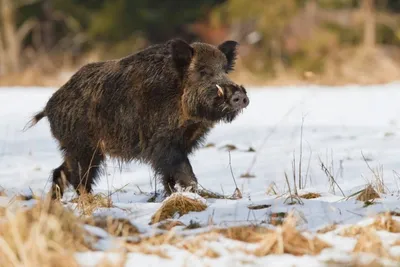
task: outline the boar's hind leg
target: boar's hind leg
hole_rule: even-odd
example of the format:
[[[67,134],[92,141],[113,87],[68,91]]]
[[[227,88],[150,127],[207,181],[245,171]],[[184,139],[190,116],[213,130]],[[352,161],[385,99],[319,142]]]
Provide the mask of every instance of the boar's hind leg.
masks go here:
[[[53,176],[53,182],[51,190],[52,198],[53,199],[62,198],[65,189],[69,180],[70,174],[65,161],[58,168],[54,169],[52,174]]]
[[[104,155],[98,150],[83,146],[78,149],[74,151],[75,153],[66,153],[66,160],[68,161],[70,169],[70,174],[67,178],[69,182],[75,189],[78,195],[80,195],[83,193],[92,193],[92,186],[95,182],[100,170],[101,165],[104,160]]]
[[[156,170],[156,172],[162,175],[162,179],[165,191],[169,195],[173,192],[176,184],[177,184],[184,189],[191,187],[192,191],[197,188],[197,180],[196,178],[189,160],[185,154],[174,150],[172,150],[167,153],[160,153],[161,157],[156,159],[156,160],[153,164]]]

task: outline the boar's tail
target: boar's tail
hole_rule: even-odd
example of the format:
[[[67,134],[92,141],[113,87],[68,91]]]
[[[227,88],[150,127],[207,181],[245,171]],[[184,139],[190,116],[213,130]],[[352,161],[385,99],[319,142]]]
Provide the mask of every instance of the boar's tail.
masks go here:
[[[33,116],[33,117],[26,125],[23,130],[24,131],[25,131],[30,128],[37,124],[42,118],[46,116],[45,111],[41,111],[39,112]]]

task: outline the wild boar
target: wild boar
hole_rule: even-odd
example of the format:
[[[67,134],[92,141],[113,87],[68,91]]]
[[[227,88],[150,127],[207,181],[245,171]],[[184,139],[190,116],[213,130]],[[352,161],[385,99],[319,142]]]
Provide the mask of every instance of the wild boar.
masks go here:
[[[169,194],[176,190],[176,183],[183,188],[195,190],[197,186],[197,179],[188,158],[204,141],[206,136],[216,123],[222,122],[231,123],[250,103],[244,87],[233,82],[227,75],[233,70],[237,56],[238,43],[234,41],[226,41],[217,46],[200,42],[188,43],[181,39],[172,39],[164,43],[152,45],[145,49],[120,59],[87,64],[82,67],[61,87],[51,96],[44,108],[32,118],[31,127],[44,117],[48,118],[52,135],[58,142],[64,161],[52,173],[53,179],[52,194],[53,198],[62,196],[68,181],[78,193],[91,193],[106,156],[125,162],[136,161],[150,165],[155,172],[162,180],[166,193]]]

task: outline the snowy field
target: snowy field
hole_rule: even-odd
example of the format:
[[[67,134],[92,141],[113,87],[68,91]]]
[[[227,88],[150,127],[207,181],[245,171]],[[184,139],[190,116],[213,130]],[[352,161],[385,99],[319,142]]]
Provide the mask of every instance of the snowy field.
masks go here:
[[[242,199],[204,199],[208,207],[203,212],[191,212],[176,219],[186,225],[195,222],[209,228],[246,224],[271,226],[271,215],[292,212],[298,217],[298,228],[312,236],[320,229],[333,224],[340,225],[338,229],[316,235],[331,246],[317,255],[298,256],[287,254],[258,257],[241,252],[238,248],[251,245],[222,238],[209,241],[209,246],[217,251],[220,257],[206,257],[167,245],[162,248],[168,257],[130,252],[126,266],[267,266],[327,266],[327,262],[348,263],[356,257],[352,252],[357,241],[357,236],[344,237],[339,234],[341,227],[358,224],[363,225],[373,221],[375,215],[388,211],[400,213],[400,84],[394,84],[374,86],[352,86],[336,88],[311,86],[268,88],[248,88],[250,105],[233,123],[219,125],[211,131],[206,142],[208,146],[200,149],[190,158],[194,170],[202,187],[222,195],[229,196],[233,194],[237,185],[242,195]],[[0,197],[0,205],[6,206],[11,196],[19,194],[43,196],[50,189],[50,171],[61,163],[61,155],[50,133],[48,122],[44,119],[26,132],[21,131],[33,114],[41,110],[55,88],[0,88],[0,187],[6,191],[8,197]],[[148,166],[134,163],[123,165],[121,169],[116,162],[109,160],[106,165],[107,175],[103,176],[95,188],[95,193],[112,193],[113,208],[97,208],[93,215],[110,215],[129,219],[143,234],[155,232],[155,225],[149,225],[152,216],[162,204],[161,198],[149,202],[161,185],[155,185],[153,174]],[[400,234],[381,230],[377,232],[390,256],[380,262],[390,266],[398,266],[393,258],[400,259]],[[104,251],[112,248],[114,238],[95,229],[100,236],[99,251],[75,255],[83,266],[95,266],[104,255]],[[356,200],[360,191],[366,188],[369,183],[381,197],[368,202]],[[295,188],[300,196],[306,193],[319,193],[319,197],[311,199],[299,198],[287,199],[290,191],[293,195]],[[74,196],[71,190],[63,197],[66,202]],[[360,258],[367,261],[375,257],[371,254]],[[174,231],[186,231],[183,226],[176,226]],[[296,175],[296,187],[293,183],[294,171]],[[259,209],[248,209],[257,204]],[[240,177],[249,173],[252,177]],[[299,188],[299,176],[302,181]]]

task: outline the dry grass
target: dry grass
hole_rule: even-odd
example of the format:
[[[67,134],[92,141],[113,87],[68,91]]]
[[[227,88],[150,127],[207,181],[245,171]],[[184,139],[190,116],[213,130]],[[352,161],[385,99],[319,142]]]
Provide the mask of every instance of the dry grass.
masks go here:
[[[196,236],[188,241],[183,241],[177,244],[178,248],[186,250],[193,254],[203,257],[216,258],[220,257],[220,254],[215,251],[211,248],[205,245],[205,242],[216,241],[218,240],[219,236],[215,233],[209,233],[197,236]]]
[[[90,217],[84,221],[87,223],[87,224],[101,228],[108,232],[110,234],[114,236],[132,236],[136,235],[140,233],[136,226],[132,225],[132,224],[129,220],[122,218],[114,218],[110,216],[106,216],[108,217]]]
[[[364,228],[360,226],[356,225],[352,225],[354,226],[347,227],[342,230],[339,234],[340,236],[349,237],[354,237],[360,235]]]
[[[147,250],[152,246],[158,247],[162,245],[170,245],[190,252],[199,256],[215,258],[221,255],[208,246],[206,242],[217,241],[222,237],[234,240],[257,245],[256,250],[248,250],[243,247],[235,248],[242,252],[259,257],[261,257],[272,254],[279,254],[288,253],[294,255],[314,255],[318,254],[325,248],[331,246],[317,238],[308,239],[295,228],[296,223],[292,214],[285,219],[283,226],[279,226],[274,230],[259,226],[239,226],[220,229],[215,229],[208,232],[186,238],[171,231],[163,234],[144,238],[134,243],[130,242],[126,243],[126,248],[130,251],[142,252]],[[234,253],[234,249],[230,252]]]
[[[400,233],[400,222],[396,220],[394,220],[389,212],[385,214],[377,216],[372,224],[365,226],[360,226],[356,225],[348,227],[342,230],[339,234],[339,235],[347,237],[353,237],[361,235],[366,231],[375,230],[373,231],[382,230],[394,233]]]
[[[273,232],[273,230],[268,229],[264,227],[258,226],[236,226],[238,227],[233,227],[222,229],[217,230],[215,231],[216,233],[221,234],[225,237],[231,239],[248,243],[257,243],[263,240],[264,239],[266,234]]]
[[[361,252],[370,253],[375,255],[381,257],[389,258],[390,256],[388,252],[383,246],[382,242],[378,235],[377,235],[375,230],[370,228],[365,228],[361,233],[353,250],[353,252],[357,253]]]
[[[326,263],[326,267],[343,267],[341,266],[350,267],[383,267],[384,265],[376,259],[374,259],[368,262],[362,261],[361,262],[360,258],[355,258],[350,261],[351,262],[342,263],[344,262],[328,261],[324,263]]]
[[[129,246],[129,252],[134,252],[149,255],[154,255],[164,259],[170,259],[169,255],[168,255],[160,248],[149,246]]]
[[[0,218],[5,216],[7,209],[5,207],[1,207],[0,205]]]
[[[261,204],[259,205],[250,205],[249,204],[248,209],[253,210],[265,209],[271,207],[271,205],[267,204]]]
[[[174,193],[168,198],[164,201],[162,205],[151,218],[151,224],[157,223],[167,219],[173,218],[177,213],[181,216],[190,212],[197,212],[204,211],[208,206],[202,202],[198,200],[186,197],[179,193]]]
[[[112,202],[111,197],[105,194],[100,193],[95,195],[91,194],[83,194],[78,197],[71,200],[72,203],[76,203],[79,210],[85,215],[91,215],[96,209],[101,208],[109,208],[113,206]]]
[[[3,222],[0,226],[0,266],[62,266],[74,267],[78,265],[73,256],[74,251],[86,251],[90,246],[87,240],[84,239],[85,233],[78,220],[72,211],[65,209],[60,203],[45,201],[40,201],[31,209],[17,209],[14,214],[9,207],[2,217]]]
[[[337,225],[333,224],[326,226],[318,230],[317,233],[322,234],[327,233],[333,231],[337,229]]]
[[[158,226],[159,229],[170,231],[172,229],[177,226],[186,226],[185,224],[179,221],[175,220],[169,220],[161,222]]]
[[[211,191],[206,189],[201,189],[197,191],[197,194],[206,199],[227,199],[230,197],[222,195]]]
[[[280,213],[272,213],[270,216],[270,221],[269,223],[275,226],[280,225],[282,225],[284,221],[287,216],[287,213],[283,212],[278,212]]]
[[[360,192],[357,198],[357,200],[365,202],[371,200],[373,200],[377,198],[380,198],[380,196],[375,190],[372,185],[368,185],[367,187]]]
[[[313,193],[309,192],[311,193],[307,193],[299,196],[301,197],[299,198],[309,199],[313,199],[321,197],[321,194],[317,193]]]
[[[331,247],[327,243],[317,238],[309,239],[302,235],[296,228],[296,223],[294,218],[291,214],[284,222],[282,226],[278,226],[276,230],[270,233],[267,233],[264,238],[260,243],[260,246],[256,249],[255,254],[257,256],[264,256],[272,254],[282,254],[286,253],[298,256],[303,255],[315,255],[320,253],[323,249]]]
[[[377,217],[372,225],[376,230],[383,230],[394,233],[400,233],[400,222],[396,220],[393,219],[390,213],[386,213],[388,214],[382,215]]]

